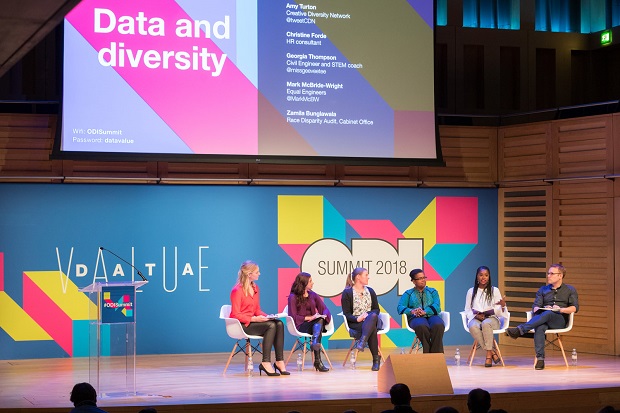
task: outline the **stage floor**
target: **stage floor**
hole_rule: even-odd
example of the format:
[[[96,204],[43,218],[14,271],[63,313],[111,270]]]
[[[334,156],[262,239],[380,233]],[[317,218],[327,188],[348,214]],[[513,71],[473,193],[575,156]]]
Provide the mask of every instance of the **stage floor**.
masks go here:
[[[370,370],[371,360],[368,350],[360,355],[356,371],[341,366],[346,350],[329,350],[334,369],[327,373],[316,373],[307,359],[304,372],[295,371],[295,356],[289,365],[290,376],[273,377],[259,376],[257,370],[253,377],[247,377],[243,372],[242,355],[233,359],[226,375],[221,374],[229,354],[156,355],[136,357],[136,396],[111,395],[100,398],[98,405],[111,412],[136,412],[143,406],[155,406],[159,412],[188,411],[284,411],[295,409],[302,411],[341,412],[352,407],[359,412],[377,412],[390,407],[389,396],[377,390],[377,373]],[[565,367],[560,352],[548,351],[545,370],[537,371],[533,370],[533,350],[503,345],[502,349],[506,366],[496,365],[492,368],[484,368],[483,350],[479,350],[472,366],[466,366],[467,349],[461,346],[462,366],[455,366],[453,361],[454,347],[446,347],[446,363],[454,391],[454,395],[416,396],[412,404],[419,413],[432,413],[435,407],[452,404],[464,413],[463,396],[476,387],[485,388],[493,394],[493,408],[504,408],[511,413],[536,410],[527,408],[528,398],[514,394],[521,392],[543,392],[548,400],[552,390],[571,407],[570,398],[601,391],[593,403],[611,404],[620,409],[620,357],[579,354],[578,366]],[[75,383],[89,380],[88,359],[7,360],[0,361],[0,412],[24,411],[67,412],[70,408],[69,393]],[[125,376],[122,368],[115,373],[119,378]],[[558,411],[565,411],[566,407],[559,406]],[[496,404],[503,402],[511,406]],[[568,399],[561,394],[571,395]]]

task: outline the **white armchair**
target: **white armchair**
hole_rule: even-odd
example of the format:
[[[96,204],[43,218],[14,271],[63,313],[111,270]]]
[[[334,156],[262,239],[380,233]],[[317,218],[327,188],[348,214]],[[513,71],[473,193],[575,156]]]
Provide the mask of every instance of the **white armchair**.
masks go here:
[[[295,351],[302,350],[303,354],[302,359],[302,371],[305,364],[305,360],[306,354],[310,348],[312,335],[307,333],[303,333],[297,330],[296,326],[292,317],[288,315],[288,305],[284,308],[283,312],[286,316],[286,324],[288,332],[293,336],[297,338],[292,348],[286,361],[287,365]],[[333,316],[329,323],[325,326],[327,331],[322,334],[323,337],[327,337],[333,334],[335,330]],[[329,365],[333,369],[332,364],[321,342],[321,351],[324,355]],[[314,357],[313,353],[311,351],[312,357]]]
[[[245,353],[245,362],[244,366],[247,365],[247,359],[252,357],[252,350],[253,350],[262,354],[262,350],[258,348],[258,343],[255,347],[251,343],[251,339],[259,340],[259,343],[262,347],[262,336],[249,335],[245,333],[239,320],[235,318],[230,318],[231,305],[223,305],[220,310],[220,314],[219,318],[224,320],[227,334],[232,338],[236,340],[236,342],[227,361],[223,374],[225,374],[230,363],[233,357],[240,352]],[[244,347],[239,343],[242,340],[246,341]]]
[[[450,328],[450,312],[443,311],[439,314],[442,319],[445,327],[444,331],[444,335]],[[417,335],[415,335],[410,350],[409,354],[415,351],[416,355],[422,348],[422,344]],[[408,322],[405,322],[406,328],[411,332],[415,334],[415,331],[410,327]]]
[[[504,334],[509,325],[510,319],[510,313],[506,310],[505,316],[499,317],[500,323],[500,328],[493,331],[494,336],[493,341],[493,345],[502,365],[505,366],[504,360],[501,353],[499,345],[496,339],[495,340],[495,335]],[[471,366],[478,346],[477,340],[474,340],[470,353],[468,357],[468,365]],[[466,315],[465,311],[460,312],[462,319],[464,329],[469,332],[468,324]]]

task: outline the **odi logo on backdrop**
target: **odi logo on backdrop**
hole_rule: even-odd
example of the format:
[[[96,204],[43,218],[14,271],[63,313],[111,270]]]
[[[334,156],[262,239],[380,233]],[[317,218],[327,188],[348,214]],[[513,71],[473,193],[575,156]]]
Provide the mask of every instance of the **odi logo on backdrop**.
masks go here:
[[[368,269],[372,287],[378,295],[382,295],[393,289],[394,285],[398,284],[398,295],[402,295],[411,285],[409,271],[414,268],[422,268],[424,253],[422,239],[399,239],[397,243],[397,249],[387,241],[379,239],[351,239],[351,249],[339,240],[325,238],[317,241],[309,246],[302,257],[301,270],[312,274],[314,283],[313,291],[322,296],[327,297],[335,296],[341,293],[347,278],[356,267],[363,267]]]

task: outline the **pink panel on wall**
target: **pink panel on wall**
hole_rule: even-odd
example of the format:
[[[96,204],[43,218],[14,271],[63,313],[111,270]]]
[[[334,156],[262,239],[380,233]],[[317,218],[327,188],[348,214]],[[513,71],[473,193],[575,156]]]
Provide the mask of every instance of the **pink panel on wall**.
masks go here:
[[[445,243],[462,244],[476,244],[478,241],[478,199],[475,197],[436,197],[436,203],[437,231],[436,242],[441,244]]]
[[[69,356],[73,356],[72,337],[72,319],[58,307],[54,301],[47,295],[24,273],[23,278],[23,308],[54,340]]]
[[[387,220],[347,220],[347,223],[352,226],[355,231],[363,238],[375,238],[384,240],[392,244],[397,249],[397,240],[400,238],[404,238],[401,231],[398,230],[391,221]]]
[[[299,268],[278,268],[278,304],[277,312],[282,311],[288,303],[288,298],[292,284],[295,278],[300,271]],[[261,308],[266,312],[272,312],[272,309],[268,307],[263,307],[267,304],[261,304]],[[273,312],[276,312],[274,309]]]

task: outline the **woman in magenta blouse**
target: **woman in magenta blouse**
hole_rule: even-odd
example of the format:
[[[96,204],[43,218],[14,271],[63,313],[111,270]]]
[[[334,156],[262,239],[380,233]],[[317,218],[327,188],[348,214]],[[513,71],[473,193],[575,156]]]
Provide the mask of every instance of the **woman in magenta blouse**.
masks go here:
[[[263,336],[263,353],[262,362],[259,366],[260,375],[263,371],[269,376],[289,375],[283,360],[284,328],[282,321],[278,319],[270,319],[260,308],[260,291],[256,283],[260,275],[259,267],[254,261],[245,261],[241,266],[238,273],[238,281],[231,291],[231,310],[230,317],[240,321],[245,332],[250,335]],[[275,364],[271,364],[271,347],[274,348],[276,360]]]
[[[330,371],[323,364],[321,358],[321,343],[322,333],[327,331],[325,327],[331,320],[331,315],[320,296],[311,290],[313,286],[312,276],[308,273],[300,272],[293,283],[291,289],[291,293],[288,298],[288,313],[293,319],[298,331],[312,335],[311,348],[314,354],[314,366],[317,371],[324,372]]]

